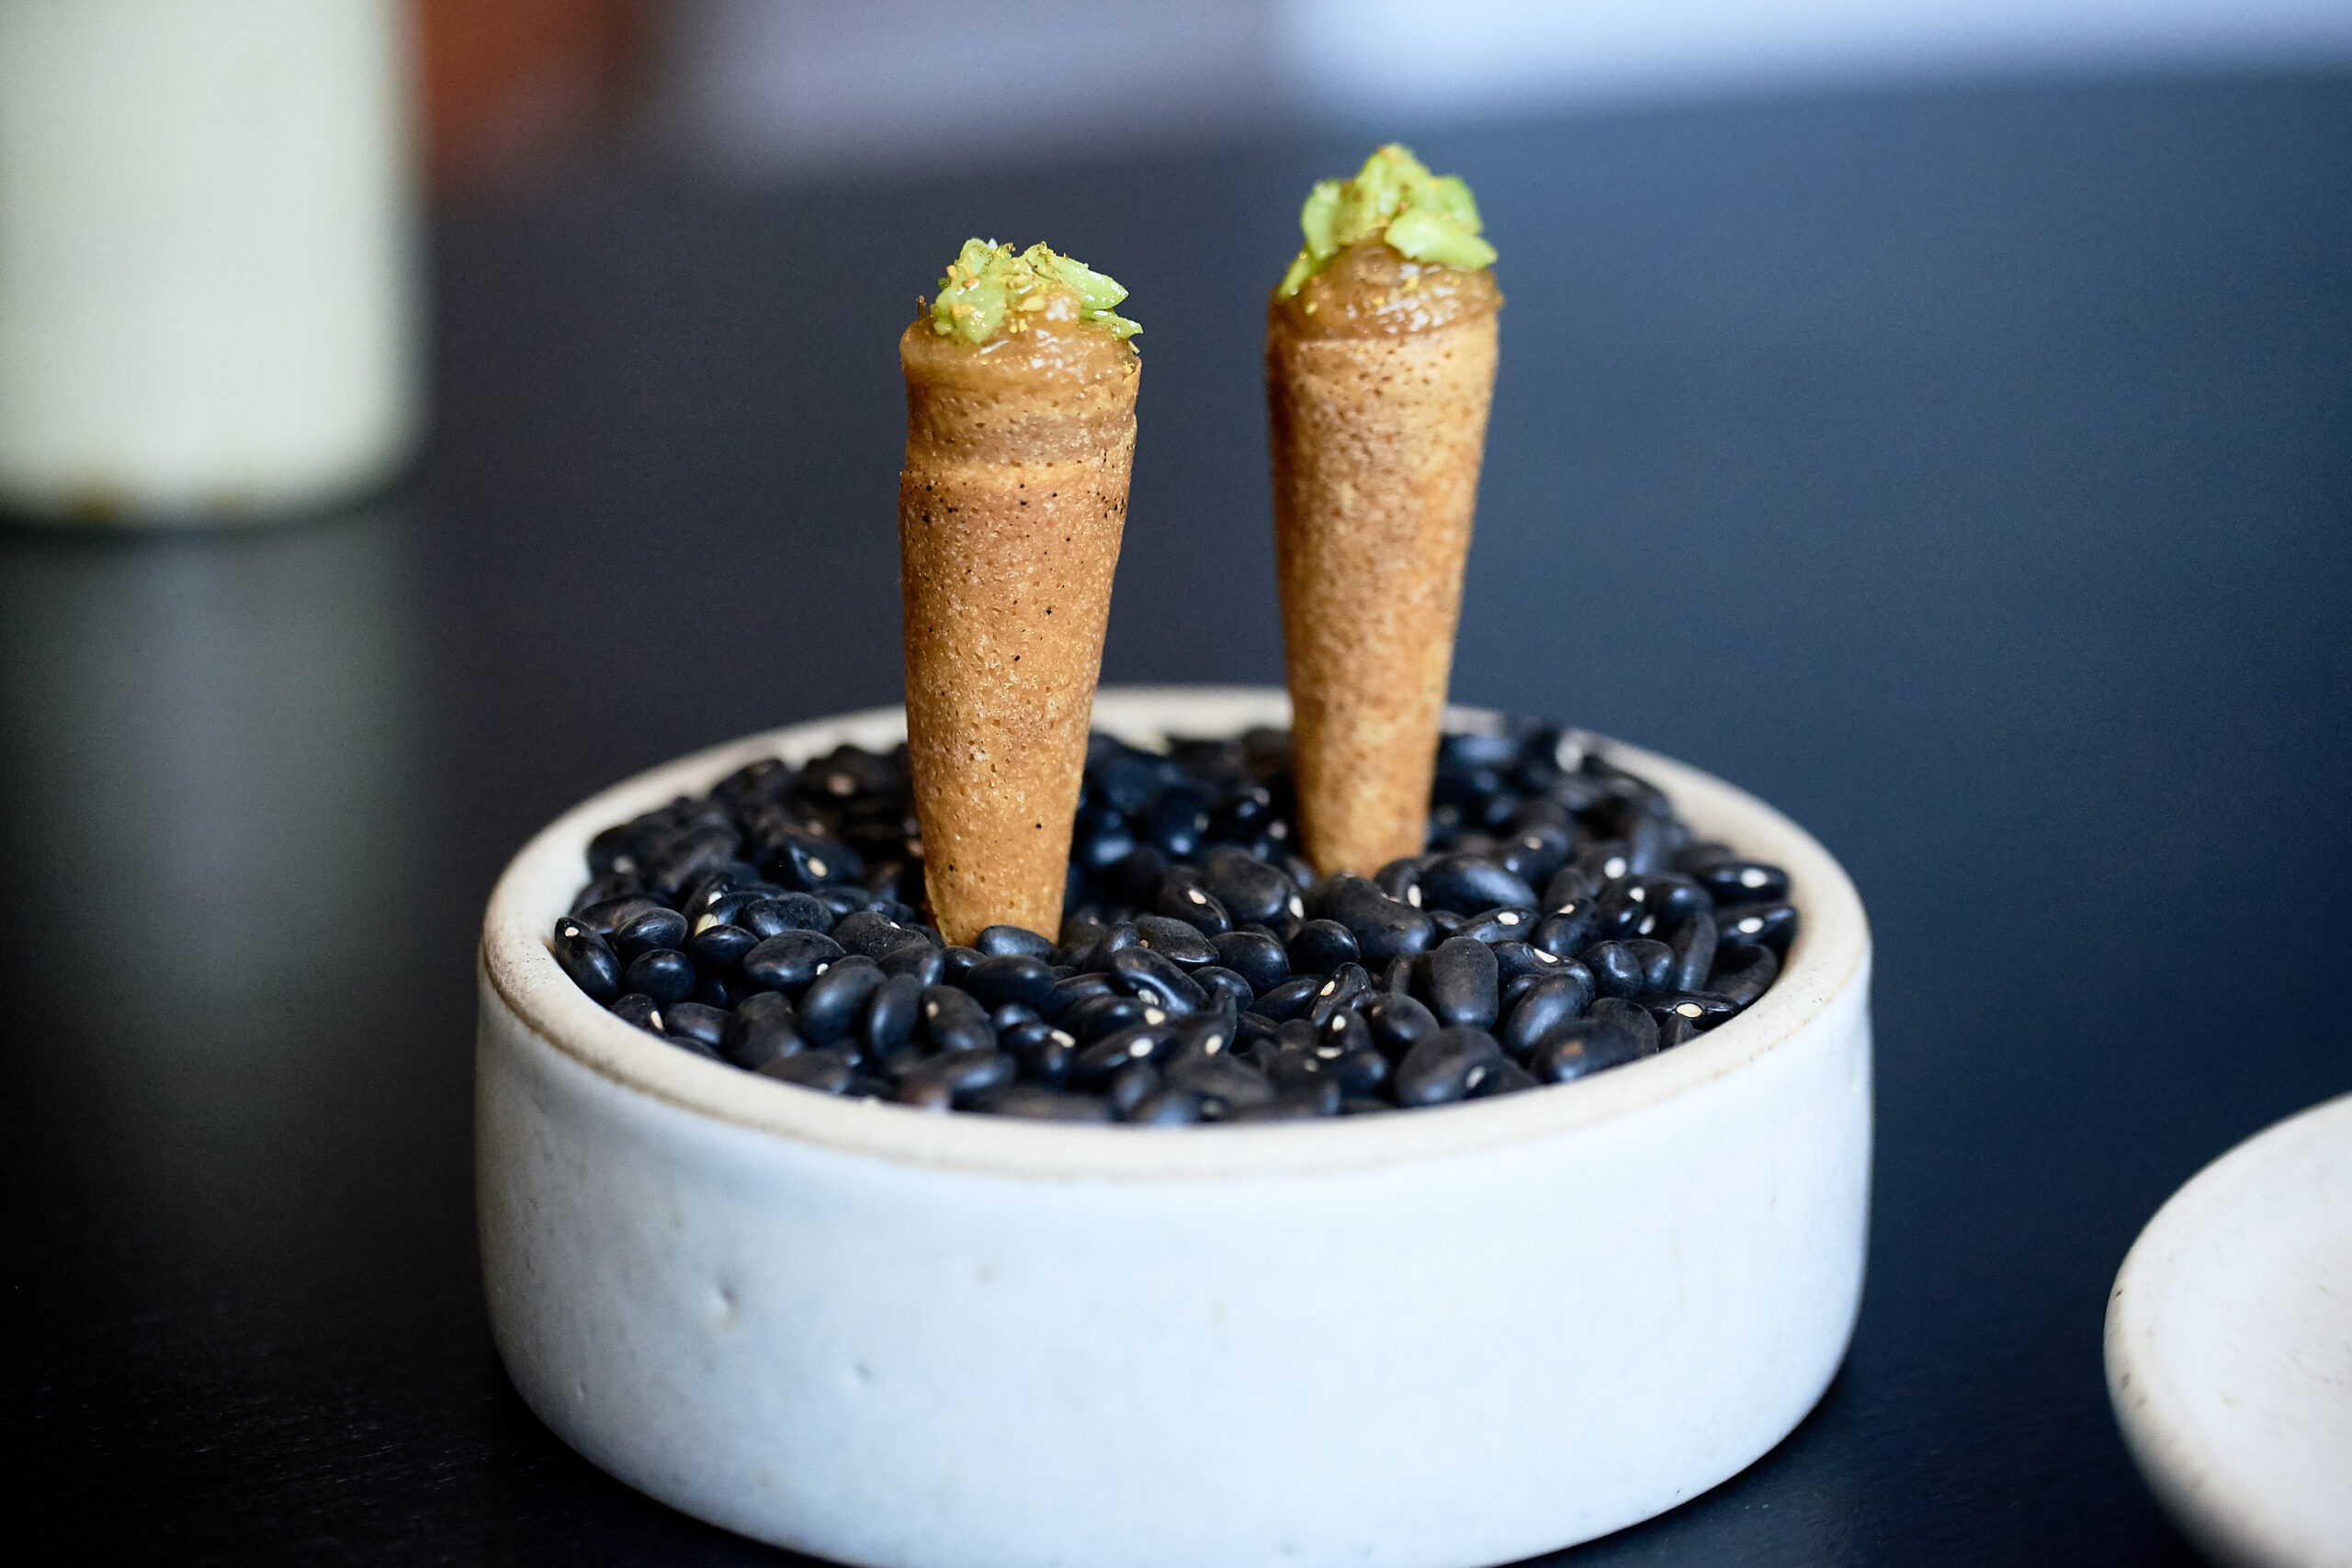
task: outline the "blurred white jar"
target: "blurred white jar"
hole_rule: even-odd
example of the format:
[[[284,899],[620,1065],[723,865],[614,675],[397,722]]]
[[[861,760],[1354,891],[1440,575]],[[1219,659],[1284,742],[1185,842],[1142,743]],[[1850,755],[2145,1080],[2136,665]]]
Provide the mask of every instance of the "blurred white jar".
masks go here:
[[[17,513],[71,521],[222,522],[330,502],[379,483],[401,465],[415,441],[419,408],[411,170],[410,39],[400,0],[0,0],[0,502]]]

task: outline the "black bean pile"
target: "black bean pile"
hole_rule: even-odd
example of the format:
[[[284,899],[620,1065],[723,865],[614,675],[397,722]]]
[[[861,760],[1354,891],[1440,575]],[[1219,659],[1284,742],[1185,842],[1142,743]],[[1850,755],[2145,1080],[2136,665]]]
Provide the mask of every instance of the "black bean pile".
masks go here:
[[[1268,1121],[1425,1107],[1564,1082],[1683,1043],[1753,1004],[1776,977],[1798,922],[1783,870],[1694,838],[1658,789],[1611,763],[1588,736],[1522,719],[1442,742],[1426,851],[1363,877],[1317,878],[1292,852],[1288,735],[1173,741],[1165,755],[1098,736],[1091,742],[1059,939],[1004,925],[953,948],[923,921],[922,861],[904,757],[844,747],[796,769],[771,759],[594,838],[589,882],[552,935],[554,957],[588,996],[677,1048],[819,1092],[1046,1120],[1155,1125]]]

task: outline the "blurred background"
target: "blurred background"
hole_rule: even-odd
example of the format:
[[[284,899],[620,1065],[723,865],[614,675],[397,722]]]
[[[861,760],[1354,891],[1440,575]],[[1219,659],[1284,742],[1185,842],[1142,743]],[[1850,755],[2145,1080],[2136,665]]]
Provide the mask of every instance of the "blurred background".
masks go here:
[[[13,1108],[0,1398],[28,1516],[116,1552],[176,1561],[778,1562],[632,1496],[562,1450],[511,1393],[482,1326],[470,1208],[471,957],[482,899],[506,856],[564,806],[637,769],[734,735],[898,697],[896,333],[965,236],[1050,241],[1120,278],[1145,329],[1140,442],[1106,680],[1279,682],[1259,362],[1264,294],[1294,249],[1303,192],[1395,137],[1477,189],[1510,303],[1454,690],[1458,700],[1552,714],[1685,757],[1781,806],[1854,871],[1877,930],[1880,1145],[1870,1291],[1849,1368],[1810,1422],[1756,1469],[1676,1513],[1576,1554],[1591,1562],[2188,1562],[2117,1442],[2099,1372],[2104,1292],[2139,1226],[2198,1168],[2265,1123],[2352,1085],[2336,979],[2352,962],[2352,3],[2343,0],[1195,1],[867,0],[0,0],[0,1093]]]

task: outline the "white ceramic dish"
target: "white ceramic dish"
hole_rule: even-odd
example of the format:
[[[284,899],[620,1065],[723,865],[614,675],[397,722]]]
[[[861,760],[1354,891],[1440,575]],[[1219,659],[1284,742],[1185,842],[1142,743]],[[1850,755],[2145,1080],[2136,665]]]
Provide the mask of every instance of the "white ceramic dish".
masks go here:
[[[545,938],[582,881],[590,835],[759,758],[896,740],[901,717],[882,710],[749,738],[660,768],[586,801],[532,840],[501,878],[485,922],[478,1070],[479,1204],[487,1297],[497,1343],[518,1391],[561,1438],[627,1483],[727,1529],[831,1559],[890,1568],[1346,1564],[1443,1568],[1510,1561],[1605,1533],[1667,1509],[1736,1472],[1778,1442],[1819,1398],[1845,1352],[1862,1283],[1871,1142],[1870,944],[1860,900],[1834,860],[1786,818],[1707,775],[1627,748],[1624,760],[1669,792],[1697,829],[1788,867],[1804,923],[1782,978],[1747,1014],[1683,1047],[1579,1082],[1467,1105],[1326,1122],[1163,1131],[1057,1125],[839,1100],[692,1057],[606,1015],[555,966]],[[1103,691],[1097,722],[1135,739],[1287,722],[1279,692]]]
[[[2204,1551],[2222,1562],[2272,1568],[2352,1568],[2352,1096],[2343,1096],[2271,1127],[2210,1165],[2161,1208],[2128,1255],[2109,1301],[2105,1341],[2109,1390],[2127,1444],[2158,1499]]]

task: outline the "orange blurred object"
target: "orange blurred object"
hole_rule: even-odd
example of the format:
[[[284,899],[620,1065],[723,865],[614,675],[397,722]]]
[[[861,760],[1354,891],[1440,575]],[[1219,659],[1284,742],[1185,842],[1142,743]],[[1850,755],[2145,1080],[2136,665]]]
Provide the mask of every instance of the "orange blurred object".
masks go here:
[[[645,0],[414,0],[424,98],[426,153],[434,190],[447,193],[536,170],[609,130],[633,98],[647,30]]]

